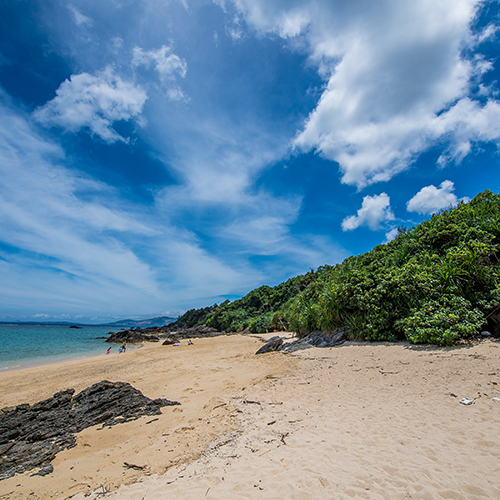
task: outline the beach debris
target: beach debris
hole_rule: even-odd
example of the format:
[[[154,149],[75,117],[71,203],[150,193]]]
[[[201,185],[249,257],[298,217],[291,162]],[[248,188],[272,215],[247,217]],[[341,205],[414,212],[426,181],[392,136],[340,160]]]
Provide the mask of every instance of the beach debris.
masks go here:
[[[279,347],[283,344],[283,340],[282,338],[278,336],[274,336],[265,343],[255,354],[260,354],[279,350]]]
[[[120,382],[101,381],[74,396],[75,390],[69,389],[57,393],[52,397],[32,405],[24,404],[0,410],[0,480],[37,468],[46,469],[58,452],[76,446],[76,439],[74,434],[94,425],[110,426],[136,419],[145,415],[152,416],[161,414],[161,407],[181,404],[167,399],[149,399],[128,383]]]
[[[492,400],[494,402],[500,402],[500,398],[498,397],[493,397]]]
[[[475,399],[473,398],[472,398],[465,397],[460,400],[459,399],[459,404],[460,403],[464,405],[470,405],[475,403]]]
[[[212,410],[214,410],[221,407],[226,406],[227,403],[223,403],[218,405],[215,406],[215,408],[214,406]]]
[[[101,491],[96,491],[95,494],[97,496],[104,496],[108,494],[109,493],[108,488],[103,485],[101,485]]]
[[[274,420],[267,423],[268,426],[272,425],[276,423],[276,420]]]
[[[289,434],[289,432],[284,433],[280,434],[280,439],[283,444],[286,445],[285,439]]]
[[[147,467],[146,466],[142,466],[134,464],[131,464],[127,462],[124,462],[123,466],[130,469],[139,470],[143,470]]]
[[[246,404],[256,404],[260,405],[261,403],[258,401],[247,400],[243,400],[243,403]]]

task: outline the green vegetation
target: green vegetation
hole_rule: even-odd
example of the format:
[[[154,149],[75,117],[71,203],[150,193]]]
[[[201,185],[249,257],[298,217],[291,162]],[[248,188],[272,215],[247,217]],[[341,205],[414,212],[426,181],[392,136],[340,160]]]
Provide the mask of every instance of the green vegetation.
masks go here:
[[[312,271],[300,276],[295,277],[275,287],[262,286],[249,292],[245,297],[232,302],[227,300],[221,304],[202,309],[189,310],[169,326],[178,327],[190,327],[200,325],[212,326],[220,330],[239,332],[245,330],[255,333],[271,330],[283,330],[289,327],[281,308],[292,298],[305,289],[321,275],[321,268],[316,271]]]
[[[430,343],[440,345],[451,345],[458,340],[476,335],[492,319],[500,308],[500,267],[498,262],[500,238],[500,196],[486,190],[468,203],[462,203],[457,207],[434,215],[428,220],[409,230],[401,228],[397,237],[388,244],[380,245],[365,254],[354,256],[335,266],[326,266],[289,280],[273,288],[266,286],[255,289],[241,299],[213,306],[200,322],[227,331],[241,331],[247,329],[253,332],[288,329],[303,335],[319,329],[329,331],[339,327],[346,327],[353,338],[372,341],[389,341],[406,339],[413,343]]]

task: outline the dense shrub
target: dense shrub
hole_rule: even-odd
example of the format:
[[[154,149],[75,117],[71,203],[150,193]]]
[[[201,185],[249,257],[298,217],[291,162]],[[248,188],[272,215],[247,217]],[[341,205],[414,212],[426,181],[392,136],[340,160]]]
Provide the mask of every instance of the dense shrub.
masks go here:
[[[477,308],[473,308],[470,302],[458,295],[445,295],[435,300],[430,300],[422,303],[420,307],[404,318],[396,321],[396,327],[401,329],[408,340],[413,343],[430,343],[440,345],[452,345],[457,339],[470,337],[477,332],[485,322],[484,314]]]
[[[486,190],[470,202],[440,213],[412,229],[401,231],[394,241],[376,247],[368,253],[347,259],[324,275],[323,279],[296,296],[287,310],[287,320],[292,329],[302,335],[317,329],[330,329],[345,324],[354,338],[372,341],[406,339],[412,342],[426,342],[441,345],[450,345],[459,339],[469,337],[479,332],[491,312],[500,305],[500,271],[498,260],[500,237],[500,197]]]

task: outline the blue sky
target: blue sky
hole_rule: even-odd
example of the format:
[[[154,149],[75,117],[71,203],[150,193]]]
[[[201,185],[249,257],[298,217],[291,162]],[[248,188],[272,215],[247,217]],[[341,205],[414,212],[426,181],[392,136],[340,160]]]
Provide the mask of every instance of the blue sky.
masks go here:
[[[235,298],[262,284],[274,285],[324,264],[334,264],[393,238],[398,226],[413,226],[436,212],[487,189],[498,192],[500,127],[498,2],[470,0],[380,0],[180,0],[38,1],[13,0],[0,2],[0,320],[60,320],[94,322],[129,317],[175,316],[185,310]]]

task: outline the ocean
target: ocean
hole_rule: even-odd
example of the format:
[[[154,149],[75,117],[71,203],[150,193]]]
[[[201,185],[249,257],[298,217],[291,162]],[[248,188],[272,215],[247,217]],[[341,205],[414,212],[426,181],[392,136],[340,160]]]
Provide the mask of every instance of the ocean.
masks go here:
[[[8,370],[57,362],[65,360],[76,359],[105,354],[108,347],[112,346],[112,352],[117,352],[119,345],[105,343],[105,339],[97,337],[107,337],[107,332],[116,331],[121,327],[99,326],[84,326],[80,328],[70,328],[70,325],[44,325],[0,324],[0,371]]]

